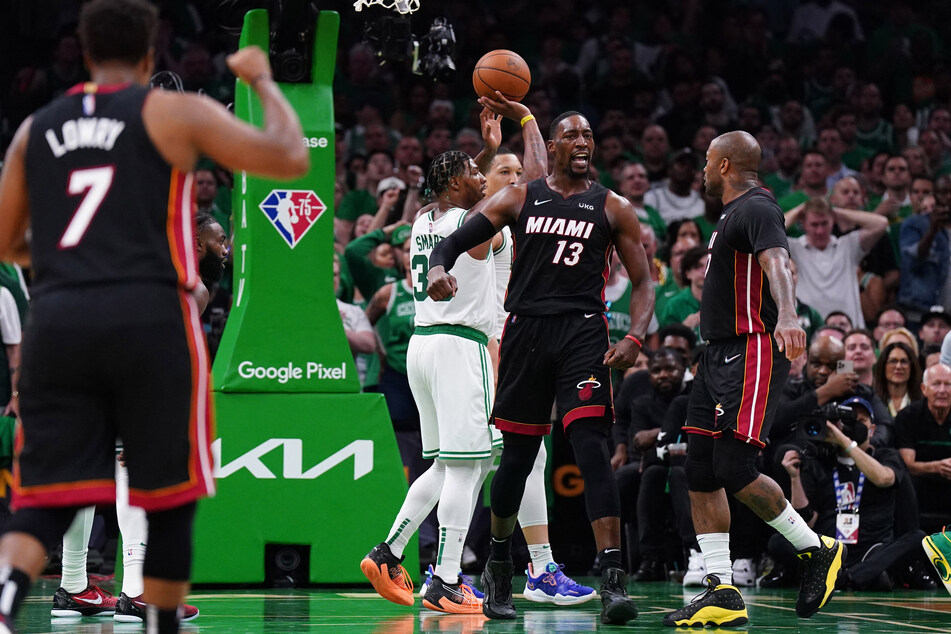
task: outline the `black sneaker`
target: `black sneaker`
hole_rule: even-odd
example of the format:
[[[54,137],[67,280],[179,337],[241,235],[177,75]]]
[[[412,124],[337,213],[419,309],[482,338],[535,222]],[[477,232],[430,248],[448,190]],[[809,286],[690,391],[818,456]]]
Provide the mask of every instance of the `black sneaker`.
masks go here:
[[[721,583],[718,577],[714,575],[707,575],[704,580],[707,586],[706,592],[696,597],[686,606],[665,616],[662,623],[666,626],[679,627],[705,626],[718,627],[730,627],[743,625],[748,622],[748,613],[741,594],[735,586]]]
[[[512,561],[499,561],[489,559],[482,574],[482,583],[484,595],[482,607],[483,614],[490,619],[516,619],[516,613],[513,605],[512,590],[512,581],[514,574],[514,565]]]
[[[803,618],[811,617],[829,601],[843,567],[847,552],[845,545],[831,537],[819,535],[821,545],[798,552],[797,556],[802,563],[800,590],[796,605],[796,613]]]
[[[602,571],[602,583],[599,592],[602,601],[601,620],[602,624],[611,624],[622,625],[637,617],[638,612],[635,602],[628,597],[626,587],[627,581],[626,574],[621,568],[608,568]]]
[[[650,554],[645,554],[641,561],[637,570],[632,576],[634,581],[640,583],[644,582],[667,581],[667,573],[663,560],[657,556]]]
[[[422,601],[423,606],[432,610],[453,614],[483,614],[483,601],[476,596],[471,587],[459,580],[456,584],[449,584],[445,582],[437,575],[433,575]]]

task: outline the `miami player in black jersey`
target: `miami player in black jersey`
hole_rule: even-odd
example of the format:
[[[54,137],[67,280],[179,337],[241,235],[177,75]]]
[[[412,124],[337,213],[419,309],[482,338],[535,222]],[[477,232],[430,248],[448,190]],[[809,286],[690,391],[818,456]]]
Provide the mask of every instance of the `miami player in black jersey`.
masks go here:
[[[602,622],[622,624],[636,617],[637,608],[626,592],[626,575],[621,566],[619,500],[609,458],[608,431],[614,419],[609,369],[629,367],[635,362],[652,315],[653,292],[636,214],[630,202],[587,178],[595,144],[590,124],[582,114],[568,111],[554,118],[547,147],[555,159],[551,175],[522,185],[509,186],[474,207],[471,219],[434,249],[430,262],[428,294],[437,301],[454,294],[457,280],[448,274],[460,253],[493,237],[504,225],[511,225],[516,250],[504,308],[509,312],[501,342],[497,394],[492,416],[505,441],[500,464],[492,485],[492,550],[483,575],[485,616],[503,619],[515,618],[511,585],[514,568],[511,556],[511,538],[525,486],[543,436],[550,431],[551,404],[557,399],[558,412],[585,482],[585,500],[602,564]],[[631,332],[615,346],[609,347],[604,295],[611,250],[616,248],[632,282]]]
[[[709,343],[701,359],[691,393],[685,430],[690,436],[685,467],[696,533],[706,566],[706,592],[681,609],[665,616],[665,626],[738,626],[749,621],[745,603],[732,581],[729,538],[730,514],[726,492],[742,502],[793,544],[805,565],[796,610],[801,617],[810,617],[829,600],[844,559],[845,547],[837,539],[817,535],[783,495],[781,488],[771,478],[758,472],[754,460],[764,444],[792,361],[803,353],[806,335],[798,323],[783,214],[772,195],[756,184],[761,151],[753,136],[738,130],[717,137],[708,148],[704,179],[708,194],[722,199],[724,207],[708,245],[709,256],[701,301],[700,335]]]
[[[0,542],[0,632],[8,631],[32,579],[42,571],[47,550],[58,543],[79,507],[115,501],[114,452],[116,437],[122,437],[129,466],[130,501],[148,512],[149,531],[143,582],[149,632],[175,632],[190,573],[192,524],[197,498],[213,493],[209,367],[194,290],[198,283],[192,209],[192,171],[200,154],[230,168],[281,178],[299,177],[310,169],[298,118],[271,77],[267,56],[258,48],[245,48],[229,58],[229,67],[259,95],[266,116],[262,130],[236,120],[223,106],[206,97],[147,89],[154,58],[153,44],[159,11],[146,0],[94,0],[83,5],[78,28],[92,82],[79,85],[28,118],[19,128],[7,154],[0,182],[0,259],[5,258],[30,223],[32,231],[33,302],[24,344],[21,383],[21,426],[14,469],[14,513]]]

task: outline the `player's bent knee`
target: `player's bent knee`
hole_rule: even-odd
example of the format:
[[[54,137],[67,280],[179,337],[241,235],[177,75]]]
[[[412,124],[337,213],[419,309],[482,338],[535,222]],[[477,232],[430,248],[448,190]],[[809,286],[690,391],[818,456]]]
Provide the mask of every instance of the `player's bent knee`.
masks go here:
[[[9,517],[2,531],[4,535],[12,533],[22,533],[32,536],[42,544],[47,551],[54,549],[62,543],[63,536],[81,507],[64,507],[62,508],[27,508],[21,509]]]
[[[711,462],[695,455],[692,455],[689,449],[684,466],[684,471],[686,478],[689,491],[708,493],[716,491],[723,487],[719,482],[717,478]]]
[[[162,511],[148,513],[149,537],[143,569],[143,576],[172,581],[187,581],[190,576],[192,553],[192,530],[196,504],[192,502],[185,505]]]
[[[756,458],[759,452],[758,447],[737,441],[724,440],[717,448],[714,464],[716,478],[723,486],[729,494],[733,495],[747,486],[759,477],[760,473],[755,464]]]

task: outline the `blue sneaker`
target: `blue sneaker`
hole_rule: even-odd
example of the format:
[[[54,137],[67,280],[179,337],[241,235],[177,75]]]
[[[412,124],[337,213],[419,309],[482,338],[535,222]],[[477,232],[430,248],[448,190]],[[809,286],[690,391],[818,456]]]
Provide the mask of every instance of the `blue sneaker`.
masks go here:
[[[577,583],[562,572],[563,565],[548,563],[546,571],[537,576],[533,576],[534,569],[530,562],[526,571],[527,581],[523,595],[525,599],[535,602],[544,603],[553,603],[560,606],[575,605],[581,604],[595,598],[597,594],[593,588],[581,585]]]
[[[460,572],[458,575],[459,579],[459,583],[468,586],[476,598],[480,600],[484,598],[484,594],[476,588],[472,579]],[[432,581],[434,570],[432,565],[429,565],[426,574],[426,579],[420,587],[419,596],[424,597]]]

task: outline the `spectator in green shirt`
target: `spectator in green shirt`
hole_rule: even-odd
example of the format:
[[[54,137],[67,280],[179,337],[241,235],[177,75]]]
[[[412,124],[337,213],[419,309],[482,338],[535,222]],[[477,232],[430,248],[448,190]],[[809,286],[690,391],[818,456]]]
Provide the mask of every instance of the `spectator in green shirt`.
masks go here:
[[[765,185],[773,194],[777,201],[791,193],[792,189],[795,184],[802,158],[802,149],[797,139],[791,135],[785,135],[779,140],[776,155],[776,160],[778,168],[775,172],[763,175],[763,181]]]
[[[673,323],[680,323],[694,330],[699,336],[700,314],[700,303],[708,255],[706,247],[696,246],[690,249],[683,255],[681,280],[685,288],[675,295],[667,302],[659,319],[660,325],[664,326]]]
[[[826,196],[828,192],[826,177],[827,173],[827,162],[825,156],[817,150],[807,150],[803,155],[800,171],[799,181],[794,187],[791,193],[777,201],[784,212],[788,211],[812,198]]]
[[[663,219],[655,208],[644,204],[644,194],[650,189],[650,184],[645,166],[639,163],[628,163],[621,171],[617,191],[631,202],[642,226],[647,225],[653,229],[655,236],[666,236],[666,225]]]
[[[839,130],[844,146],[842,161],[847,167],[858,171],[861,167],[864,161],[873,158],[876,152],[859,144],[856,137],[857,129],[857,116],[855,110],[848,106],[838,106],[831,111],[830,116],[831,123]]]

